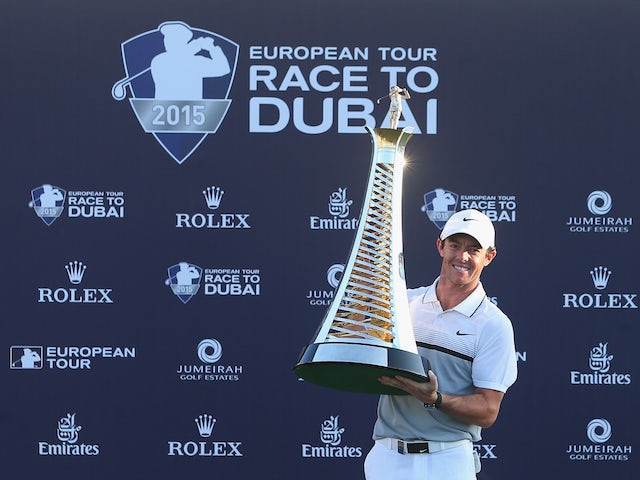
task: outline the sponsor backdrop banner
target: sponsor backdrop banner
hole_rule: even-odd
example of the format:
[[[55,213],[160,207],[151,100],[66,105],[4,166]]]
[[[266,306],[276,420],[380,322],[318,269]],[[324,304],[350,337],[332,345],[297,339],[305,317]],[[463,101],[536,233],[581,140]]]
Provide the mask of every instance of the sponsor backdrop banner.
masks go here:
[[[1,375],[2,470],[5,476],[108,479],[243,478],[362,478],[362,463],[370,446],[377,398],[305,384],[291,370],[323,318],[347,259],[363,203],[372,147],[364,127],[388,126],[388,99],[375,103],[395,85],[409,89],[399,127],[414,127],[407,149],[403,205],[407,286],[429,285],[440,269],[434,242],[449,214],[464,208],[478,208],[496,221],[498,256],[483,276],[488,295],[513,320],[520,376],[505,398],[499,420],[476,445],[484,466],[479,479],[558,477],[592,479],[632,476],[637,448],[637,367],[632,340],[639,334],[637,277],[640,72],[640,2],[634,0],[498,1],[214,2],[210,1],[104,2],[22,0],[3,7],[2,92],[4,264],[1,338],[7,361]]]

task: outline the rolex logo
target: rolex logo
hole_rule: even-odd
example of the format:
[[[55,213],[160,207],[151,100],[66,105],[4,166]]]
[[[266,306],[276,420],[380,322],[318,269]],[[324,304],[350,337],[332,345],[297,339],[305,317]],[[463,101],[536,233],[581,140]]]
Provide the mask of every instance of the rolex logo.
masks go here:
[[[605,267],[599,266],[590,271],[591,276],[593,280],[594,286],[596,289],[601,290],[606,288],[607,284],[612,272]]]
[[[243,453],[239,450],[243,442],[235,441],[205,441],[201,439],[198,441],[181,441],[171,440],[167,442],[168,450],[167,456],[194,457],[242,457]],[[206,414],[202,414],[194,419],[201,437],[206,438],[210,437],[216,421],[211,415]]]
[[[607,288],[612,271],[603,266],[598,266],[589,271],[594,286],[598,293],[584,292],[563,293],[563,308],[600,309],[638,309],[637,298],[637,293],[609,292],[602,292]]]
[[[69,278],[69,280],[72,284],[76,285],[81,283],[84,273],[87,267],[81,262],[77,261],[73,261],[68,263],[65,267]]]
[[[216,422],[216,419],[213,419],[211,415],[205,414],[200,414],[195,420],[196,426],[197,424],[199,434],[205,438],[210,437],[214,426]]]
[[[190,213],[185,212],[181,213],[176,213],[176,228],[215,229],[250,229],[251,227],[248,222],[249,214],[245,213]],[[225,193],[220,187],[214,186],[210,186],[201,191],[209,210],[217,210]]]
[[[38,287],[38,303],[113,303],[111,296],[112,292],[112,288],[83,288],[75,287],[83,281],[83,277],[87,267],[82,261],[70,261],[65,267],[69,281],[73,286],[70,288],[60,287],[56,288],[48,287]]]
[[[220,187],[211,186],[206,188],[203,192],[207,205],[209,209],[216,209],[219,207],[223,194],[224,196],[224,191],[220,189]]]

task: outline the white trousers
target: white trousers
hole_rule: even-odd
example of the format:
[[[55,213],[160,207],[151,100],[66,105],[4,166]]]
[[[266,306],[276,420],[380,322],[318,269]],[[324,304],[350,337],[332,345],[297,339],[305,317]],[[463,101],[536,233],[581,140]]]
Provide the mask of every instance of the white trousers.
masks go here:
[[[398,453],[381,442],[376,442],[365,458],[364,467],[366,480],[476,480],[476,470],[472,442],[467,442],[457,447],[432,453],[402,454]]]

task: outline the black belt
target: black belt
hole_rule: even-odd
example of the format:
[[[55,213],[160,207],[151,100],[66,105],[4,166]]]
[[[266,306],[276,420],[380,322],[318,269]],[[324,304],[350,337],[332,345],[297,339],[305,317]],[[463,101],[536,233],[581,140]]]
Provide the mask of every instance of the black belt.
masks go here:
[[[390,450],[396,451],[401,454],[409,454],[432,453],[460,446],[469,443],[469,440],[461,440],[448,442],[426,441],[409,442],[393,438],[384,438],[375,441],[380,443]]]

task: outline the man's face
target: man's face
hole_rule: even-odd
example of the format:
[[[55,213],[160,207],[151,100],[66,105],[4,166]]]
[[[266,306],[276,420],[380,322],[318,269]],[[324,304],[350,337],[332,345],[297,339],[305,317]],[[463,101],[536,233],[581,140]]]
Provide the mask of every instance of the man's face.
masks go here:
[[[443,241],[438,239],[437,244],[438,250],[443,260],[440,280],[452,286],[466,286],[474,288],[478,282],[483,268],[489,264],[495,256],[496,252],[483,249],[479,243],[471,236],[464,234],[456,234],[447,238]]]

